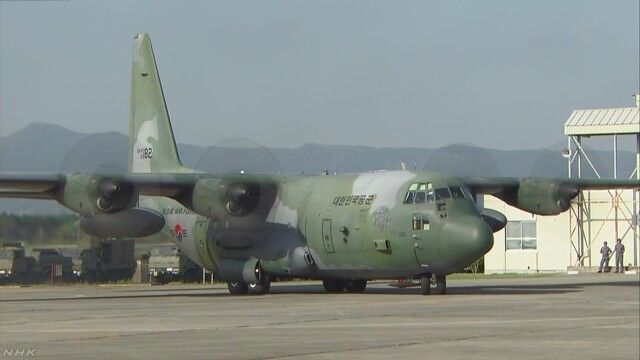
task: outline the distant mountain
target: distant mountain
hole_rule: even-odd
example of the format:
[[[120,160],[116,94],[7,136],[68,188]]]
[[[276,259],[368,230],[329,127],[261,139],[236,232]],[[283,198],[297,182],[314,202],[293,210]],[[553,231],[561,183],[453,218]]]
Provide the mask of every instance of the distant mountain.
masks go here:
[[[458,176],[514,176],[567,177],[567,161],[560,155],[561,145],[556,149],[522,150],[508,151],[482,148],[469,145],[450,145],[438,149],[420,148],[379,148],[359,146],[306,144],[296,148],[264,148],[249,140],[227,140],[210,147],[185,144],[178,144],[181,159],[186,165],[214,173],[237,172],[243,170],[247,172],[298,174],[319,174],[324,168],[340,174],[383,169],[400,169],[403,163],[410,169],[438,171]],[[126,171],[128,158],[128,136],[115,132],[88,134],[75,132],[54,124],[33,123],[18,132],[0,138],[0,172],[23,171],[58,172],[89,171]],[[19,213],[60,213],[66,210],[52,202],[1,199],[0,211]],[[611,154],[603,151],[592,151],[589,156],[603,177],[609,177],[612,172],[602,164],[610,164]],[[619,157],[620,170],[633,168],[636,155],[624,151]],[[594,176],[585,164],[583,172],[587,176]]]

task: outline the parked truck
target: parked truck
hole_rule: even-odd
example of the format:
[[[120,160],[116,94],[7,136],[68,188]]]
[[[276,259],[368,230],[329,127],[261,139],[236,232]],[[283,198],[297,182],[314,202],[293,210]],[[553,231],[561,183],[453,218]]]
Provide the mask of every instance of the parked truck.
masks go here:
[[[101,282],[113,282],[125,280],[131,280],[135,271],[137,265],[134,251],[135,247],[135,243],[133,239],[92,239],[90,248],[83,250],[80,255],[81,263],[81,268],[80,273],[83,280],[90,283]]]
[[[0,284],[19,284],[30,283],[34,281],[34,270],[36,263],[35,258],[25,255],[25,251],[21,244],[7,244],[0,249]]]
[[[40,281],[45,282],[49,281],[53,278],[53,281],[60,280],[68,282],[77,280],[73,270],[72,258],[63,254],[59,251],[53,248],[37,248],[32,250],[38,254],[35,272]]]
[[[152,283],[164,284],[175,281],[190,282],[198,281],[202,275],[202,269],[181,252],[181,250],[175,246],[170,245],[168,246],[158,246],[151,249],[149,259],[149,271]]]

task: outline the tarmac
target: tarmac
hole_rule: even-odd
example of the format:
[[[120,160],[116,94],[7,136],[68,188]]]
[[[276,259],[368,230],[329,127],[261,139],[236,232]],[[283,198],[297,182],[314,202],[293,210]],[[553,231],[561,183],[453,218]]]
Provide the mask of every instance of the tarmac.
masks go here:
[[[319,282],[291,283],[273,283],[271,294],[260,296],[230,296],[223,285],[113,286],[65,285],[50,287],[0,288],[0,346],[3,358],[26,357],[67,359],[227,359],[326,359],[387,359],[391,358],[478,359],[640,359],[640,279],[638,275],[590,274],[586,275],[557,275],[540,278],[449,280],[447,295],[420,296],[417,288],[394,289],[383,282],[372,283],[363,294],[327,294]]]

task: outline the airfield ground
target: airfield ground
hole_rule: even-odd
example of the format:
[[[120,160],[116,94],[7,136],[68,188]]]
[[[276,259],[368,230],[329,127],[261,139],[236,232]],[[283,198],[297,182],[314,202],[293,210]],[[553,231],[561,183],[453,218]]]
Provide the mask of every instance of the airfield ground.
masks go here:
[[[274,284],[270,295],[236,297],[228,295],[223,285],[117,286],[71,286],[12,288],[0,288],[0,347],[1,351],[24,349],[41,358],[79,359],[92,358],[130,359],[185,358],[221,359],[226,358],[261,359],[299,358],[384,359],[394,358],[479,359],[638,359],[640,352],[640,284],[638,275],[594,274],[590,275],[560,275],[537,278],[462,279],[449,281],[448,296],[419,296],[417,288],[396,289],[381,282],[371,285],[364,294],[325,294],[320,283],[288,283]]]

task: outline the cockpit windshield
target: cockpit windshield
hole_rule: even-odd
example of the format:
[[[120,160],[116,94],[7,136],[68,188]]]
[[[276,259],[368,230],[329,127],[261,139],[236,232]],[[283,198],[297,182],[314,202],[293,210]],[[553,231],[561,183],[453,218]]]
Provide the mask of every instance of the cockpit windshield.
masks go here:
[[[404,199],[404,204],[422,204],[437,201],[443,201],[449,199],[466,199],[470,201],[474,201],[471,195],[465,188],[458,186],[441,187],[435,188],[432,183],[412,183],[408,189]]]
[[[463,190],[459,187],[450,187],[449,190],[450,188],[451,195],[453,199],[464,199],[465,197]]]

